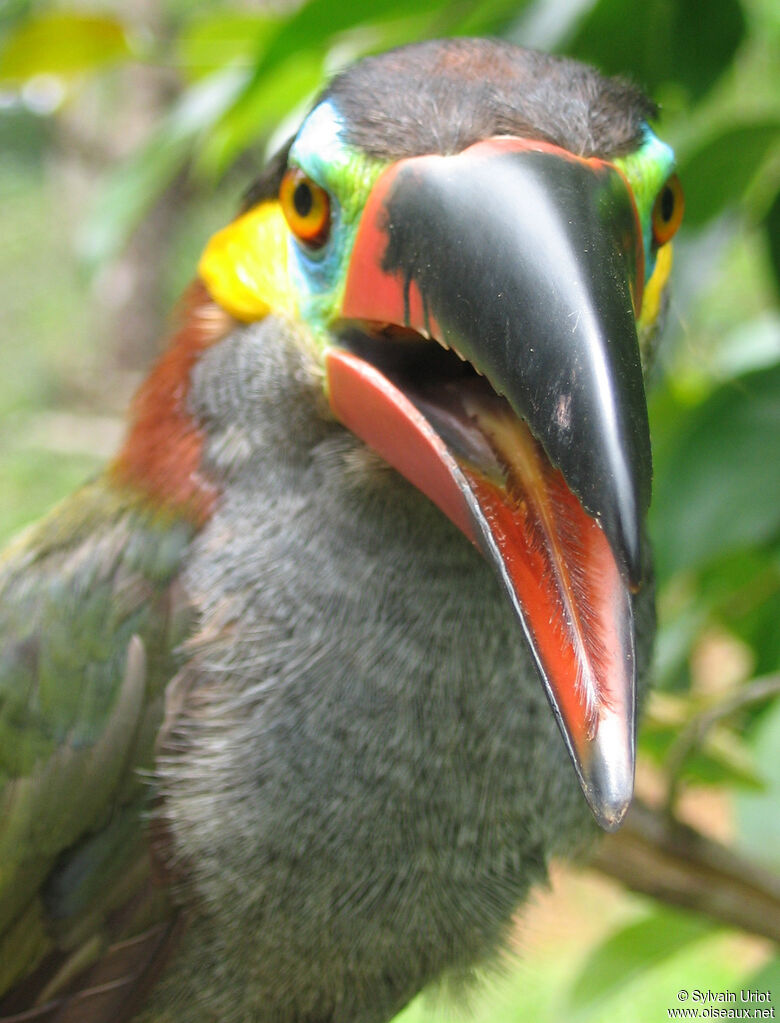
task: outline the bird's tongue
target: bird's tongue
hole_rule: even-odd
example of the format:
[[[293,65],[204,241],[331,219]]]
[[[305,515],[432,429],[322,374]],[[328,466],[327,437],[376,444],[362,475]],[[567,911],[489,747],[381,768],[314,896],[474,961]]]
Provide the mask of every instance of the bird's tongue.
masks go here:
[[[604,828],[618,825],[630,798],[633,769],[633,631],[630,599],[609,544],[599,524],[588,515],[524,423],[484,380],[474,377],[410,386],[349,351],[333,348],[326,357],[330,401],[336,416],[424,493],[480,548],[496,569],[521,622],[590,805]]]
[[[559,471],[554,468],[524,422],[515,415],[508,403],[479,380],[449,387],[438,396],[414,401],[446,442],[466,480],[499,555],[501,570],[520,608],[535,653],[555,695],[555,701],[577,743],[595,738],[602,709],[620,698],[609,684],[622,665],[609,662],[619,650],[620,598],[625,591],[605,535],[595,520],[586,514]]]

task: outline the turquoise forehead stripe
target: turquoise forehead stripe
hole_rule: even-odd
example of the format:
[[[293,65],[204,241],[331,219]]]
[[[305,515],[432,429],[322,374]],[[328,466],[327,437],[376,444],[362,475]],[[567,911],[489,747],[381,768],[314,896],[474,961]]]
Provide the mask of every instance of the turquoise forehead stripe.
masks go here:
[[[645,126],[643,142],[638,149],[627,156],[614,159],[614,164],[622,170],[631,184],[639,216],[645,246],[646,278],[650,277],[654,268],[654,258],[651,246],[652,238],[652,229],[651,222],[653,206],[659,191],[675,167],[675,157],[672,148],[659,139],[650,128]]]
[[[349,167],[354,157],[354,150],[343,142],[344,121],[332,102],[328,100],[318,105],[305,120],[290,150],[290,161],[299,166],[312,178],[325,186],[334,175],[340,177]]]

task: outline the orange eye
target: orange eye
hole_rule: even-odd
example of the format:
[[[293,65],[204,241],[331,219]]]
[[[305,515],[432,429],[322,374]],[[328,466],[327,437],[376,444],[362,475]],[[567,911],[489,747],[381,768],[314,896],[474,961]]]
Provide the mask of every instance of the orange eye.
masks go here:
[[[312,247],[319,248],[327,241],[330,231],[330,201],[327,193],[298,168],[289,168],[282,179],[279,195],[279,200],[283,213],[292,232],[299,240]]]
[[[654,241],[659,246],[669,242],[679,228],[682,219],[684,208],[684,198],[682,189],[679,179],[675,173],[667,180],[655,201],[652,212],[652,228]]]

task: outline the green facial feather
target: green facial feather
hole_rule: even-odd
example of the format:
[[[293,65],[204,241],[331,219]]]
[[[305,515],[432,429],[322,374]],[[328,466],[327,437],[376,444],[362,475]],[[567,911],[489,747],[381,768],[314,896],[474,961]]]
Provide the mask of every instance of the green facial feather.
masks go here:
[[[631,186],[639,217],[645,249],[645,279],[649,280],[655,268],[655,251],[653,246],[652,215],[653,206],[660,191],[674,169],[675,159],[673,149],[663,142],[647,127],[642,145],[635,151],[623,157],[616,158],[613,162],[625,175]]]

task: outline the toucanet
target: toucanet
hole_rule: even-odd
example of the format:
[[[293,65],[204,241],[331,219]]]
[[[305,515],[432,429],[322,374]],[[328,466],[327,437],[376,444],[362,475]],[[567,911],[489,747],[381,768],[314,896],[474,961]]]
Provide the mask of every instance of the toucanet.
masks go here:
[[[483,39],[421,43],[366,59],[334,78],[249,191],[239,215],[207,243],[168,346],[133,400],[124,443],[105,471],[13,542],[0,561],[0,1019],[41,1023],[384,1023],[426,985],[466,971],[498,954],[519,905],[555,856],[581,850],[598,830],[618,827],[632,797],[637,700],[645,683],[654,626],[652,568],[645,528],[653,473],[643,377],[666,306],[672,239],[683,212],[673,153],[650,128],[656,109],[634,86],[571,61]]]

